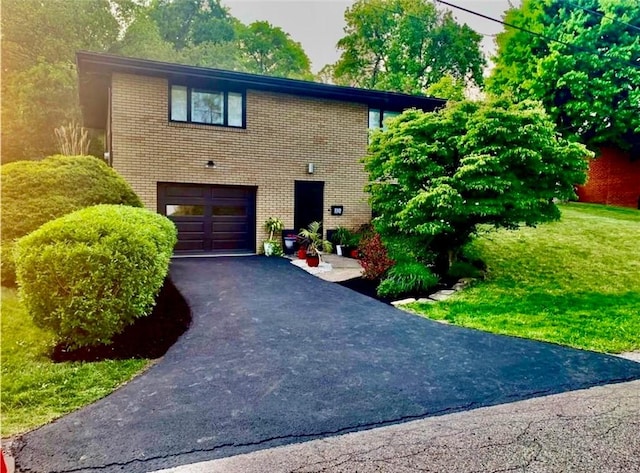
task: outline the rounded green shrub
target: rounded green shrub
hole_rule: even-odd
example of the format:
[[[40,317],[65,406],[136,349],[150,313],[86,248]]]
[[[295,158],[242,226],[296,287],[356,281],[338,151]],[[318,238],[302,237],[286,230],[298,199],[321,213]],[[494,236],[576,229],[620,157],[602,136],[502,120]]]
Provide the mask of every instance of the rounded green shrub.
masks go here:
[[[177,239],[177,232],[173,223],[165,217],[148,210],[119,205],[99,205],[77,211],[45,224],[35,231],[17,241],[14,253],[21,298],[37,326],[54,331],[60,341],[71,348],[107,343],[136,319],[149,313],[166,276],[172,251]]]
[[[14,263],[11,259],[13,241],[35,230],[44,223],[79,209],[99,204],[121,204],[137,207],[143,207],[141,201],[124,179],[102,161],[92,156],[52,156],[40,161],[20,161],[1,165],[1,192],[2,262],[2,284],[9,285],[15,283]]]
[[[378,295],[382,297],[396,297],[400,295],[425,291],[438,283],[439,279],[428,267],[418,262],[411,262],[401,261],[390,268],[385,278],[382,280],[377,289]]]

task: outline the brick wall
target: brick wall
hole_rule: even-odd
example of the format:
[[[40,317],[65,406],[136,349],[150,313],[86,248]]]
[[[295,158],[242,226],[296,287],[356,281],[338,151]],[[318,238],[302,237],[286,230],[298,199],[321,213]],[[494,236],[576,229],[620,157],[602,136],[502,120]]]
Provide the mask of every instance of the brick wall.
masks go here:
[[[129,182],[148,208],[157,210],[157,182],[216,184],[257,186],[256,234],[256,249],[266,237],[261,225],[270,215],[282,218],[286,228],[294,228],[294,180],[324,181],[324,229],[340,226],[353,227],[370,220],[370,208],[363,190],[367,177],[360,160],[367,150],[367,107],[363,105],[248,90],[246,97],[246,130],[203,125],[168,123],[168,84],[166,79],[114,73],[112,81],[112,155],[114,168]],[[344,215],[340,217],[329,216],[329,205],[344,205]],[[311,161],[315,166],[314,174],[307,174],[307,165]],[[207,160],[215,161],[216,169],[205,169]]]
[[[599,157],[590,162],[587,185],[578,187],[579,201],[635,208],[640,208],[640,160],[631,161],[628,153],[613,148],[603,148]]]

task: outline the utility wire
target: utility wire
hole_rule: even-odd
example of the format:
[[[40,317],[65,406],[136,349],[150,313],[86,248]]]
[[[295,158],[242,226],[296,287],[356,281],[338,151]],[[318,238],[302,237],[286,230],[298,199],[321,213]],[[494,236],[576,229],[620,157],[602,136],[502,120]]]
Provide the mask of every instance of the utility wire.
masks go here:
[[[630,24],[612,16],[609,16],[596,10],[592,10],[569,1],[565,2],[570,6],[584,11],[593,15],[600,16],[598,17],[609,19],[613,21],[624,25],[639,32],[640,32],[640,27]]]
[[[465,12],[485,19],[491,21],[522,31],[529,34],[543,39],[561,44],[576,51],[578,51],[590,54],[596,54],[602,57],[597,51],[588,49],[554,38],[530,30],[510,23],[505,22],[481,13],[448,2],[443,0],[433,0],[436,2]],[[628,65],[640,69],[640,65],[632,62],[612,57],[607,58],[623,64]],[[420,19],[419,18],[414,16],[414,18]]]

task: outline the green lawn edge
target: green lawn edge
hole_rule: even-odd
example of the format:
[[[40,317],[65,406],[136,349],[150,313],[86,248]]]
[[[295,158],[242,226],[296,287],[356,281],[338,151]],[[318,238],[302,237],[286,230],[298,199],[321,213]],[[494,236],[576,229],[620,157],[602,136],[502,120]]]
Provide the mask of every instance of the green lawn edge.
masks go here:
[[[480,235],[467,249],[469,253],[484,260],[487,265],[486,279],[444,301],[433,304],[408,304],[407,309],[422,316],[488,332],[545,341],[598,352],[617,353],[640,350],[640,211],[592,204],[571,203],[560,205],[562,216],[560,221],[514,231],[501,230]]]
[[[0,433],[3,438],[17,435],[36,428],[105,397],[151,365],[151,361],[144,359],[112,360],[96,362],[71,362],[55,363],[47,356],[53,344],[52,335],[36,327],[20,302],[16,290],[3,287],[2,291],[0,328],[1,332]]]

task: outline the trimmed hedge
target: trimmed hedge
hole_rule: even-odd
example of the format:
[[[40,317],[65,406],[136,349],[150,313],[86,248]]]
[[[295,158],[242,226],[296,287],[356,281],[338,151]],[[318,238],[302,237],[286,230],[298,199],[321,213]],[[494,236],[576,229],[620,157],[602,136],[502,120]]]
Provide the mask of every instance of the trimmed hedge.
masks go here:
[[[173,223],[166,218],[148,210],[118,205],[99,205],[77,211],[45,224],[35,231],[17,241],[14,253],[21,299],[38,327],[52,330],[61,342],[72,348],[109,343],[111,338],[137,319],[149,314],[167,273],[172,250],[177,240],[177,232]]]
[[[2,258],[2,284],[11,285],[15,283],[15,271],[12,259],[12,249],[14,240],[32,232],[44,223],[79,209],[99,204],[121,204],[137,207],[143,207],[141,201],[124,179],[102,161],[92,156],[52,156],[40,161],[18,161],[1,166],[2,189],[1,194]]]

